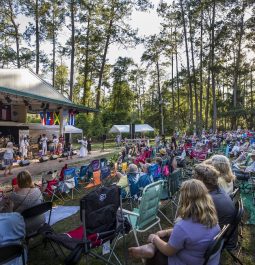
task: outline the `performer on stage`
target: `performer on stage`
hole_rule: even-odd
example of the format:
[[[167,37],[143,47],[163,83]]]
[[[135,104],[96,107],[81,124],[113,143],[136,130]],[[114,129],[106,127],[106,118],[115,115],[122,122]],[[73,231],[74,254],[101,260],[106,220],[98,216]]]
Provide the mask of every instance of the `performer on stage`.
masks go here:
[[[21,157],[24,159],[26,159],[28,154],[28,150],[29,144],[28,140],[26,136],[22,136],[22,138],[20,144],[20,150],[19,150],[21,154]]]
[[[82,140],[78,140],[78,143],[82,144],[81,145],[80,152],[79,156],[82,157],[83,157],[87,156],[88,152],[87,147],[87,142],[86,137],[82,137],[84,138]]]
[[[42,156],[48,155],[47,154],[47,147],[48,137],[47,139],[46,134],[43,134],[41,139],[42,151]]]
[[[53,141],[52,139],[53,145],[53,153],[56,154],[58,146],[59,140],[56,135],[53,135]]]

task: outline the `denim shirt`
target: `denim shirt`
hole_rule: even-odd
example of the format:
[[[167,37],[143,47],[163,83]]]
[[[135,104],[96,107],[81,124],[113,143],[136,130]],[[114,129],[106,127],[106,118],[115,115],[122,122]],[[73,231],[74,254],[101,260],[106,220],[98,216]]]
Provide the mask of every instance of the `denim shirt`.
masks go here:
[[[11,244],[20,243],[21,241],[25,236],[25,223],[23,218],[19,213],[15,212],[11,213],[0,213],[0,246],[5,246],[3,245]],[[12,260],[5,264],[6,265],[21,265],[22,263],[22,257],[19,257]],[[25,254],[25,259],[26,257],[26,252]]]

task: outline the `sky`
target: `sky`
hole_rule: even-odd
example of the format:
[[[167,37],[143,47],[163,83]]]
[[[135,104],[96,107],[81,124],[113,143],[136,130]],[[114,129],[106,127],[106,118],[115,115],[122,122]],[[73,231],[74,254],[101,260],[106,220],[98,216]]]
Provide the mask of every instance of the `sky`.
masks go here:
[[[138,28],[138,32],[139,36],[145,36],[145,37],[150,35],[159,33],[160,31],[160,19],[157,14],[156,9],[160,1],[158,0],[151,0],[151,1],[154,5],[154,9],[149,12],[144,12],[134,11],[131,18],[130,23],[130,25],[134,28]],[[126,49],[122,48],[120,49],[116,46],[112,45],[109,50],[108,58],[110,63],[113,64],[119,56],[126,57],[132,57],[135,63],[139,63],[142,55],[144,51],[144,49],[143,45],[138,45],[134,48],[130,48]]]

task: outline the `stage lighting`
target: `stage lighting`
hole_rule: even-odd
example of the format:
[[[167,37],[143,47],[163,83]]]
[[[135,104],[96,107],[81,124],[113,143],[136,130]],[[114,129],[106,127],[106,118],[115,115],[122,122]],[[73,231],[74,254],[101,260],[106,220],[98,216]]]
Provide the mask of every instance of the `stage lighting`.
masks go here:
[[[7,102],[7,103],[11,103],[12,101],[12,99],[8,96],[6,96],[5,99]]]
[[[41,105],[41,109],[44,109],[45,105],[45,103],[42,103]]]
[[[29,106],[29,102],[28,101],[24,99],[23,101],[25,105],[25,106]]]

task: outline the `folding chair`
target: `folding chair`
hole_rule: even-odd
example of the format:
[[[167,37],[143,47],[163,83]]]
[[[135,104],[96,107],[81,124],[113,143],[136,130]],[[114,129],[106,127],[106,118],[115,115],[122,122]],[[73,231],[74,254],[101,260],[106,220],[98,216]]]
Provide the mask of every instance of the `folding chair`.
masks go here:
[[[229,229],[230,225],[228,224],[227,226],[226,224],[223,228],[219,233],[214,239],[207,250],[206,251],[204,257],[204,261],[203,265],[207,265],[211,263],[209,262],[214,259],[218,254],[219,256],[219,260],[220,258],[219,252],[220,253],[224,243],[224,238],[226,234]],[[216,259],[214,264],[219,264],[220,262],[220,260],[216,261]]]
[[[155,182],[156,181],[157,181],[162,178],[161,173],[161,169],[159,165],[158,164],[154,164],[150,166],[149,165],[148,172],[153,178]]]
[[[167,221],[171,224],[173,224],[176,217],[177,210],[178,204],[178,193],[180,186],[180,181],[182,176],[182,172],[181,169],[176,169],[175,171],[171,173],[169,177],[167,178],[168,190],[168,203],[165,203],[159,210],[159,211]],[[171,214],[173,217],[173,221],[172,221],[164,214],[162,210],[166,208],[170,203],[171,205]],[[175,211],[173,210],[175,207]]]
[[[89,164],[81,166],[80,170],[79,177],[82,181],[84,178],[86,182],[86,178],[88,170]]]
[[[61,184],[61,188],[62,192],[65,192],[67,194],[71,189],[71,197],[73,200],[73,194],[74,190],[80,193],[79,189],[78,188],[78,177],[76,173],[76,169],[74,168],[68,168],[64,170],[64,175],[63,182]]]
[[[149,185],[144,188],[140,202],[138,208],[134,208],[132,212],[125,209],[123,209],[124,214],[126,214],[131,224],[133,233],[137,244],[139,247],[139,243],[137,233],[143,233],[155,226],[158,225],[160,230],[162,230],[160,223],[160,219],[157,215],[159,206],[160,196],[163,186],[163,182],[164,181],[160,180]]]
[[[56,171],[52,173],[50,179],[49,176],[48,172],[42,174],[42,178],[41,185],[36,184],[34,185],[38,186],[44,196],[45,195],[51,198],[51,202],[56,198],[62,201],[65,201],[60,191],[60,187],[59,185],[60,181],[57,178],[57,173]]]
[[[114,251],[118,238],[122,235],[124,239],[125,230],[124,219],[122,215],[122,210],[120,189],[115,185],[107,187],[99,187],[85,196],[80,201],[80,217],[83,225],[75,229],[64,234],[56,234],[53,230],[45,231],[43,235],[52,242],[58,245],[61,250],[63,246],[72,252],[65,258],[65,264],[74,264],[78,263],[83,253],[87,258],[88,256],[102,260],[106,264],[122,264]],[[104,245],[106,250],[108,246],[109,253],[108,258],[101,256],[97,248]],[[115,258],[115,263],[111,262],[112,258]],[[86,260],[86,264],[88,264],[88,260]],[[109,241],[111,245],[109,248]],[[63,250],[61,254],[64,254]]]
[[[6,264],[19,257],[23,258],[22,259],[22,264],[25,265],[26,265],[25,256],[24,246],[21,244],[7,244],[9,245],[0,246],[0,265],[2,265]],[[21,264],[16,262],[15,260],[15,264]]]
[[[52,209],[52,202],[44,202],[44,203],[34,206],[23,211],[21,214],[23,217],[25,221],[25,223],[32,219],[44,214],[49,211],[50,211],[49,215],[48,222],[43,225],[44,226],[46,226],[50,224],[51,215]],[[38,227],[38,230],[32,233],[33,234],[26,235],[26,242],[28,243],[30,239],[39,235],[40,233],[40,229],[42,229],[42,227]]]
[[[235,205],[237,210],[237,212],[236,216],[231,224],[229,229],[225,236],[225,242],[224,240],[223,250],[225,249],[230,255],[235,263],[239,263],[240,265],[244,265],[243,264],[238,257],[240,253],[241,250],[241,244],[238,239],[239,231],[238,232],[240,223],[241,225],[243,215],[244,213],[244,209],[242,199],[241,199],[237,201]],[[235,251],[238,247],[239,244],[240,246],[240,247],[238,251],[236,256],[233,252],[234,249]],[[241,235],[240,235],[241,237],[243,236]]]

